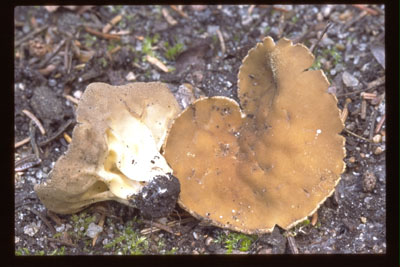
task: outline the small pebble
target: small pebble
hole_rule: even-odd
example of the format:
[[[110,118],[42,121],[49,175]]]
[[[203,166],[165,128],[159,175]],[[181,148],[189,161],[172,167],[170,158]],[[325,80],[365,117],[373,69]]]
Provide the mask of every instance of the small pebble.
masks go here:
[[[343,44],[339,43],[338,44],[337,42],[336,47],[339,51],[344,51],[345,50],[345,46]]]
[[[137,78],[136,77],[133,72],[129,72],[126,76],[125,79],[128,81],[133,81]]]
[[[62,226],[56,227],[55,228],[58,233],[59,232],[63,232],[65,229],[65,224],[60,225]]]
[[[103,227],[99,226],[92,222],[93,223],[90,223],[86,232],[86,235],[90,237],[90,238],[94,238],[97,234],[103,231]]]
[[[31,223],[31,224],[24,226],[24,228],[23,229],[25,234],[30,236],[32,237],[38,232],[40,227],[34,222]]]
[[[214,239],[211,237],[207,237],[205,241],[205,245],[208,246],[210,246],[211,242],[212,243]]]
[[[263,249],[259,250],[258,254],[272,254],[272,249],[270,248],[261,248]]]
[[[370,171],[366,171],[363,176],[363,184],[362,184],[364,192],[372,192],[376,185],[377,178],[376,177],[374,173]]]
[[[54,87],[57,83],[58,82],[54,79],[50,79],[48,80],[48,84],[50,87]]]
[[[373,142],[376,143],[380,143],[382,140],[382,136],[379,134],[375,135],[373,138]]]
[[[375,156],[376,155],[379,155],[383,153],[384,151],[382,147],[378,146],[374,151]]]
[[[356,78],[352,75],[346,71],[344,73],[343,71],[342,77],[343,83],[348,87],[355,87],[359,85],[359,82],[357,78]]]
[[[354,158],[353,156],[349,158],[349,162],[352,163],[354,163],[356,161],[355,156]]]
[[[199,237],[197,233],[195,232],[193,232],[193,235],[194,239],[198,240]]]
[[[80,99],[83,93],[81,90],[76,90],[73,94],[74,97],[78,99]]]

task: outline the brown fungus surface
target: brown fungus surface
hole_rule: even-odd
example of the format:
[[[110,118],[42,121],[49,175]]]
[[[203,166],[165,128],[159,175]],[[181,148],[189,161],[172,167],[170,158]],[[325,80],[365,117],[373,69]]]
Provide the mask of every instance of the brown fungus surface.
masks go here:
[[[166,198],[169,192],[165,189],[169,186],[168,181],[175,185],[174,177],[170,175],[172,171],[162,156],[159,152],[169,126],[181,109],[166,85],[161,83],[136,83],[120,86],[113,86],[103,83],[93,83],[88,86],[77,108],[77,124],[73,132],[72,141],[66,154],[57,161],[46,182],[35,186],[35,190],[41,200],[48,209],[57,213],[74,213],[93,203],[106,200],[115,200],[125,204],[135,206],[135,198],[148,184]],[[175,200],[168,204],[166,208],[174,207],[179,190],[174,187]],[[163,186],[155,181],[161,176]],[[147,199],[145,195],[141,199]]]
[[[343,129],[336,98],[327,92],[329,83],[321,70],[307,70],[313,63],[314,57],[307,48],[300,44],[294,45],[288,39],[282,39],[275,44],[271,38],[267,37],[247,54],[239,71],[239,98],[241,102],[242,112],[236,102],[226,97],[215,97],[199,99],[190,105],[174,122],[169,132],[164,149],[164,155],[181,184],[180,205],[196,217],[204,219],[215,225],[247,233],[262,233],[271,232],[276,224],[287,230],[312,214],[333,192],[345,167],[343,160],[345,153],[344,145],[345,139],[339,134]]]

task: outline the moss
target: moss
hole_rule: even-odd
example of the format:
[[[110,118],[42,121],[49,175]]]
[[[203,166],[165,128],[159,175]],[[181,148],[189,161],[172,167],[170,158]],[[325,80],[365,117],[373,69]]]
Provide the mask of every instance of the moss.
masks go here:
[[[268,35],[271,29],[271,27],[270,26],[266,26],[264,30],[264,35]]]
[[[317,70],[322,69],[321,59],[323,58],[327,60],[332,62],[332,68],[333,68],[338,64],[342,63],[342,58],[341,53],[337,50],[336,46],[333,46],[333,47],[329,49],[325,49],[320,53],[317,56],[313,64],[310,68],[312,70]],[[325,72],[326,75],[330,83],[332,82],[332,77],[331,77],[329,72]]]
[[[160,35],[159,34],[155,34],[155,35],[151,37],[147,35],[143,41],[142,46],[142,53],[147,54],[145,55],[155,56],[153,51],[152,48],[158,41],[160,37]]]
[[[96,221],[96,216],[87,214],[86,212],[80,212],[82,213],[72,215],[70,218],[71,222],[70,222],[73,227],[73,230],[68,231],[68,233],[72,239],[76,242],[76,241],[85,240],[89,240],[89,238],[85,236],[85,234],[88,228],[89,224]]]
[[[119,40],[111,40],[108,42],[107,49],[108,52],[112,50],[118,46],[119,45],[121,45],[121,41]]]
[[[16,256],[26,256],[30,255],[41,256],[45,256],[46,254],[46,252],[44,250],[36,251],[33,253],[32,253],[26,248],[21,248],[15,251],[15,253]],[[47,254],[48,256],[59,255],[65,255],[65,246],[61,246],[63,247],[58,248],[51,252]]]
[[[216,243],[220,243],[224,246],[226,250],[226,254],[231,254],[234,250],[238,250],[244,252],[246,252],[250,250],[251,246],[257,238],[256,235],[247,235],[240,233],[232,232],[227,235],[225,233],[217,237],[215,241]]]
[[[300,233],[306,234],[308,232],[304,231],[309,229],[311,224],[309,219],[305,219],[305,220],[301,222],[291,229],[288,230],[283,234],[285,237],[290,236],[296,236]]]
[[[185,46],[181,43],[177,43],[173,46],[171,47],[168,42],[165,42],[164,45],[165,49],[167,50],[165,54],[165,57],[169,60],[175,60],[176,56],[181,52],[183,51],[183,47]]]
[[[83,36],[84,40],[83,42],[85,47],[89,48],[93,46],[93,44],[97,41],[97,37],[88,33],[85,33]]]
[[[103,58],[100,58],[99,61],[102,67],[105,68],[106,68],[108,64],[107,59]]]
[[[107,244],[103,245],[104,249],[110,250],[118,254],[129,255],[137,255],[144,254],[149,248],[149,242],[146,236],[141,235],[138,231],[134,229],[133,225],[135,221],[135,219],[126,223],[124,228],[122,232],[113,240]]]

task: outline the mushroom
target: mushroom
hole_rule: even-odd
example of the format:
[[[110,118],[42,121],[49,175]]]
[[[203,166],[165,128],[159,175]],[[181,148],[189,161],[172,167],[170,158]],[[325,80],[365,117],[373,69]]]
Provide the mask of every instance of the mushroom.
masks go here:
[[[113,86],[103,83],[93,83],[88,86],[81,99],[76,112],[77,124],[73,131],[72,141],[66,154],[57,161],[46,183],[34,186],[40,199],[49,210],[63,214],[76,212],[93,203],[106,200],[113,200],[142,209],[142,213],[151,217],[155,217],[168,213],[174,208],[179,192],[179,181],[171,175],[172,170],[159,152],[166,136],[167,129],[180,110],[179,106],[174,97],[165,84],[152,82],[154,83],[134,83],[122,86]]]
[[[339,134],[344,126],[341,120],[336,97],[326,92],[329,84],[322,70],[307,70],[313,63],[314,57],[306,47],[300,44],[293,45],[291,41],[284,38],[275,44],[271,37],[267,37],[247,54],[244,59],[238,75],[239,94],[242,110],[235,101],[225,97],[213,97],[196,100],[175,119],[169,131],[164,147],[164,156],[182,185],[178,202],[183,208],[199,219],[203,219],[214,225],[250,234],[272,232],[275,225],[288,229],[312,215],[333,192],[345,167],[343,160],[345,153],[344,145],[345,139]]]

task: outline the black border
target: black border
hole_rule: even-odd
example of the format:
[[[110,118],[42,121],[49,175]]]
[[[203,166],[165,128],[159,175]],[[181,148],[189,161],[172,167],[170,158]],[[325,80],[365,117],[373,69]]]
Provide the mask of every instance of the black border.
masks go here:
[[[147,256],[55,256],[48,257],[32,256],[15,256],[14,239],[14,189],[13,176],[14,158],[13,154],[14,134],[14,121],[12,115],[14,111],[13,77],[14,34],[14,7],[20,5],[62,4],[60,1],[25,1],[17,0],[10,5],[2,4],[3,12],[2,18],[7,22],[3,25],[3,55],[4,63],[3,73],[6,72],[7,84],[1,91],[7,95],[0,105],[6,110],[3,114],[10,126],[1,131],[7,135],[6,142],[1,142],[1,150],[4,157],[9,159],[8,167],[2,177],[8,186],[2,188],[2,214],[1,243],[7,257],[2,260],[8,266],[35,266],[39,265],[52,266],[129,265],[133,266],[152,265],[204,265],[211,266],[215,265],[266,266],[322,266],[327,264],[337,266],[399,266],[399,162],[398,153],[400,148],[398,143],[399,131],[399,74],[399,8],[398,1],[350,1],[289,1],[285,0],[277,2],[265,1],[238,2],[234,1],[223,2],[219,1],[207,2],[206,4],[346,4],[360,3],[377,4],[385,4],[385,22],[386,64],[386,88],[387,118],[386,122],[387,134],[387,197],[386,201],[387,205],[387,253],[382,255],[368,255],[360,254],[344,255],[340,254],[326,255],[249,255],[237,256],[203,255]],[[125,1],[104,2],[84,1],[85,4],[172,4],[171,1]],[[84,4],[77,1],[63,1],[63,4]],[[205,1],[190,1],[190,4],[205,4]],[[179,1],[175,4],[189,4],[188,2]]]

